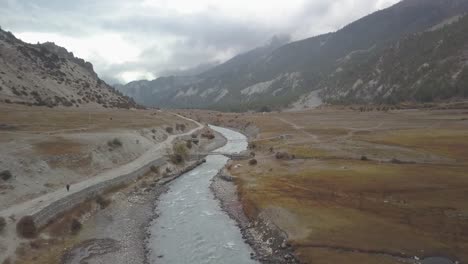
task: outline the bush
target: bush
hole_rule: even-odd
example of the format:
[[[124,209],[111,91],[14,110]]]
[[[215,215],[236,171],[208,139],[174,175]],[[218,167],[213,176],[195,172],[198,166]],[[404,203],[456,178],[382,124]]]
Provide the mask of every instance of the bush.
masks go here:
[[[192,149],[192,141],[191,140],[187,140],[186,142],[186,146],[188,149]]]
[[[249,143],[248,146],[249,149],[255,149],[256,148],[256,144],[254,143]]]
[[[173,133],[173,128],[171,127],[166,127],[166,132],[170,134]]]
[[[0,177],[5,181],[6,181],[12,178],[12,175],[10,171],[9,170],[5,170],[0,173]]]
[[[183,132],[183,130],[184,132],[186,128],[185,124],[176,124],[176,130],[179,130]]]
[[[76,234],[81,230],[82,226],[81,222],[78,221],[78,220],[74,218],[71,223],[70,229],[72,234]]]
[[[277,152],[275,155],[276,159],[284,160],[288,160],[292,158],[291,157],[287,152]]]
[[[186,146],[187,145],[182,142],[179,142],[173,145],[173,153],[176,155],[180,155],[184,161],[187,157],[188,159],[188,150]]]
[[[123,145],[121,141],[117,138],[115,138],[112,140],[107,142],[107,145],[112,148],[117,148],[122,146]]]
[[[191,134],[192,139],[196,139],[198,137],[197,134],[193,133],[194,134]]]
[[[6,221],[4,217],[0,217],[0,233],[3,231],[6,226]]]
[[[250,160],[249,161],[249,165],[253,166],[256,165],[258,164],[256,163],[258,163],[256,159],[252,159]]]
[[[150,169],[153,173],[158,174],[159,174],[160,170],[159,167],[153,165],[153,166],[150,167]]]
[[[32,216],[23,216],[18,222],[16,226],[16,230],[19,235],[24,238],[35,238],[37,235],[37,228],[35,224]]]
[[[363,156],[365,155],[361,156],[361,161],[368,161],[368,160],[367,156]]]
[[[180,164],[184,162],[184,159],[181,155],[177,154],[173,154],[171,155],[170,156],[170,162],[176,165]]]
[[[210,139],[210,140],[215,138],[215,136],[212,132],[211,130],[206,129],[201,135],[201,137],[205,138]]]
[[[402,161],[395,158],[394,157],[391,161],[391,163],[398,164],[403,164],[406,163]]]
[[[110,205],[110,200],[104,198],[103,196],[99,195],[96,198],[96,203],[101,207],[99,208],[104,209]]]

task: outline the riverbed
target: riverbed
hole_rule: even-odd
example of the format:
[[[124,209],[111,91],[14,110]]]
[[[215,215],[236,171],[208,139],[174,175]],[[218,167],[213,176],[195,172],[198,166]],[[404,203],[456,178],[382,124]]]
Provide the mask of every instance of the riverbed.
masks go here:
[[[226,163],[229,158],[219,155],[211,155],[206,158],[206,163],[180,177],[171,184],[168,192],[160,196],[155,213],[158,217],[153,221],[149,228],[150,236],[148,240],[149,258],[150,263],[172,264],[193,263],[210,263],[241,264],[258,263],[251,259],[252,249],[245,242],[239,229],[236,224],[221,208],[219,202],[210,190],[211,180]],[[211,128],[222,134],[228,141],[226,145],[216,151],[224,153],[237,153],[247,149],[247,140],[245,136],[235,131],[219,127],[211,126]]]

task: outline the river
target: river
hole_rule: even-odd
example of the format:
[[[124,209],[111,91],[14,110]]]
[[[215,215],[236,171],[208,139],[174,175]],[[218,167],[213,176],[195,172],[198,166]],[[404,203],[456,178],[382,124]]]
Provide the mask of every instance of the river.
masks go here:
[[[228,264],[241,264],[258,263],[250,259],[250,255],[254,251],[244,242],[240,231],[236,224],[221,208],[219,202],[214,196],[210,189],[210,181],[226,163],[228,159],[222,155],[207,156],[207,162],[180,177],[171,184],[169,191],[161,196],[155,213],[159,215],[150,226],[149,248],[151,252],[149,256],[150,263],[167,264],[199,263]],[[226,153],[237,153],[247,149],[247,140],[245,136],[235,131],[219,127],[210,126],[215,130],[224,135],[228,141],[226,145],[216,151]]]

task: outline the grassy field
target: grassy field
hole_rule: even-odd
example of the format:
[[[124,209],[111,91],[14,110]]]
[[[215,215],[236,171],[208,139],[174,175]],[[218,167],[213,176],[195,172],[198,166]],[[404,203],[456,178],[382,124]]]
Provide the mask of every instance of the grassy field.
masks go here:
[[[253,124],[261,131],[250,141],[258,161],[258,166],[249,166],[247,161],[235,162],[244,165],[230,172],[236,176],[241,198],[249,217],[254,218],[260,214],[266,215],[287,233],[301,261],[308,263],[401,263],[397,256],[446,256],[464,263],[468,261],[468,130],[468,112],[464,110],[442,110],[430,111],[408,110],[384,112],[367,112],[328,109],[300,112],[257,114],[228,114],[201,112],[186,112],[185,114],[202,120],[241,129]],[[295,157],[289,160],[277,160],[274,154],[279,151]]]
[[[158,127],[164,125],[175,125],[176,122],[187,123],[187,127],[193,125],[185,120],[179,119],[172,115],[154,110],[136,110],[114,109],[65,108],[61,109],[53,109],[45,107],[31,107],[16,105],[0,104],[0,124],[8,125],[7,129],[2,127],[1,131],[30,132],[46,132],[50,133],[59,132],[63,132],[84,129],[91,131],[103,131],[111,129],[132,129]]]

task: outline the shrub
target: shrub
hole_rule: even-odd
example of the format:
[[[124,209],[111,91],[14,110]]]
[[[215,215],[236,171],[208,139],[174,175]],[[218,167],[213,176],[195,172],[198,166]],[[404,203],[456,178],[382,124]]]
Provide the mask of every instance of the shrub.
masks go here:
[[[71,223],[70,229],[72,234],[76,234],[81,230],[82,226],[81,222],[74,218]]]
[[[19,235],[24,238],[35,238],[37,235],[37,228],[35,224],[32,216],[23,216],[18,222],[16,226],[16,230]]]
[[[117,138],[115,138],[112,140],[107,142],[107,145],[112,148],[117,148],[122,146],[123,145],[121,141]]]
[[[363,156],[365,155],[361,156],[361,161],[368,161],[368,160],[367,156]]]
[[[150,167],[150,169],[153,173],[158,174],[159,174],[159,167],[153,165],[153,166]]]
[[[181,156],[184,161],[187,157],[188,159],[188,150],[186,146],[187,145],[182,142],[179,142],[173,145],[173,154]]]
[[[397,164],[401,164],[406,163],[402,161],[395,158],[394,157],[391,161],[391,163]]]
[[[96,198],[96,203],[101,207],[99,208],[104,209],[109,206],[110,202],[110,200],[104,198],[103,196],[99,195]]]
[[[205,138],[210,139],[210,140],[215,138],[215,136],[212,132],[212,131],[207,129],[207,130],[204,131],[201,135],[201,137]]]
[[[12,175],[10,171],[9,170],[5,170],[0,173],[0,178],[1,176],[2,180],[6,181],[12,178]]]
[[[170,154],[170,159],[171,163],[175,164],[177,164],[175,165],[180,164],[184,162],[184,158],[181,155],[177,154],[172,154],[171,156]]]
[[[192,139],[196,139],[198,136],[198,135],[194,133],[192,134],[191,135]]]
[[[276,159],[284,160],[288,160],[292,158],[291,157],[287,152],[277,152],[275,155]]]
[[[258,163],[256,159],[252,159],[250,160],[249,161],[249,165],[253,166],[256,165],[258,164],[256,163]]]
[[[248,146],[249,149],[255,149],[256,148],[256,144],[254,143],[249,143]]]
[[[186,142],[186,146],[188,149],[192,149],[192,141],[191,140],[187,140]]]
[[[3,231],[6,226],[6,221],[4,217],[0,217],[0,233]]]
[[[166,127],[166,132],[170,134],[173,133],[173,128],[171,127]]]

